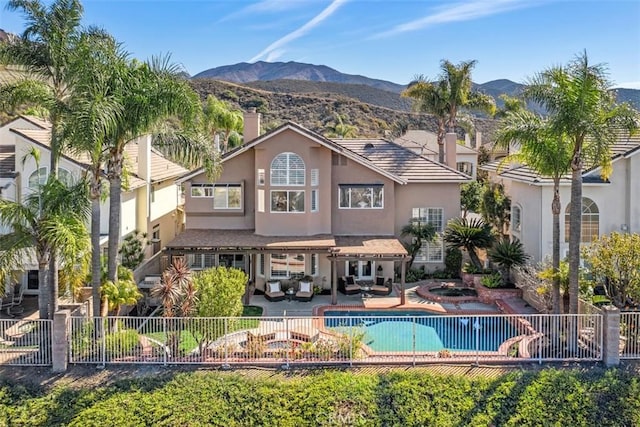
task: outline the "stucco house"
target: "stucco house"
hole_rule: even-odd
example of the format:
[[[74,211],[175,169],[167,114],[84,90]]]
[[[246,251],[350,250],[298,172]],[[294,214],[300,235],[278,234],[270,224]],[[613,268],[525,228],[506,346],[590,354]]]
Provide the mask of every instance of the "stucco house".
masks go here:
[[[152,243],[145,248],[147,258],[159,251],[163,244],[174,238],[183,228],[180,190],[175,181],[176,177],[184,175],[188,170],[170,161],[151,147],[151,137],[142,137],[128,144],[125,149],[125,156],[128,172],[128,186],[122,193],[121,234],[123,238],[135,231],[147,234],[147,238]],[[0,197],[10,200],[21,201],[38,182],[44,182],[48,176],[50,161],[50,124],[35,117],[20,116],[0,128]],[[61,155],[58,173],[61,179],[79,179],[85,173],[89,163],[89,158],[81,155]],[[38,293],[37,266],[34,262],[26,262],[24,267],[25,273],[23,279],[26,294]],[[101,203],[101,245],[106,250],[108,242],[109,200],[108,198]],[[32,148],[37,148],[40,152],[40,160],[38,169],[34,159],[26,155]],[[0,234],[8,231],[0,229]]]
[[[200,168],[178,180],[184,184],[186,227],[184,232],[166,246],[169,256],[184,256],[193,270],[223,264],[244,269],[259,290],[271,279],[286,279],[302,275],[313,275],[315,284],[336,290],[337,277],[353,274],[358,280],[368,280],[377,276],[394,277],[394,266],[401,272],[403,282],[407,253],[399,239],[401,228],[414,217],[429,221],[441,232],[448,219],[460,215],[459,185],[471,179],[454,169],[428,159],[392,142],[380,139],[358,139],[330,140],[295,123],[289,122],[263,135],[259,135],[260,113],[245,113],[244,145],[222,155],[223,172],[217,180],[211,181]],[[425,246],[417,261],[432,269],[443,266],[444,247],[441,239]]]
[[[585,169],[583,176],[582,226],[581,232],[583,244],[588,244],[598,236],[616,231],[621,232],[640,233],[640,135],[631,136],[621,133],[616,142],[612,147],[612,173],[606,180],[602,178],[600,166]],[[500,167],[498,161],[481,166],[490,172],[490,179],[504,183],[505,190],[512,200],[510,234],[521,241],[534,263],[552,255],[552,221],[551,204],[553,196],[553,184],[551,179],[537,174],[525,165],[513,165]],[[561,257],[566,256],[568,251],[568,237],[570,194],[570,174],[561,179],[560,194],[562,208],[560,220],[561,234],[560,239]]]

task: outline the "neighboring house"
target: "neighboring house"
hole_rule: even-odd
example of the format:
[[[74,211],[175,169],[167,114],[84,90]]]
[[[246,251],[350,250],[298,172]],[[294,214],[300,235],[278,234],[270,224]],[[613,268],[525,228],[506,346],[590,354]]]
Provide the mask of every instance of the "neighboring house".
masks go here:
[[[437,141],[437,136],[435,133],[423,130],[408,130],[405,134],[395,139],[394,142],[418,154],[428,158],[434,161],[438,161],[439,147]],[[455,155],[456,163],[455,168],[459,171],[475,179],[476,179],[478,159],[478,152],[474,149],[464,144],[455,144],[456,157]],[[476,137],[476,143],[481,140],[480,131]],[[445,143],[445,157],[447,147]]]
[[[588,244],[600,235],[607,234],[614,231],[640,233],[640,136],[621,136],[612,147],[612,173],[606,181],[601,178],[599,166],[587,169],[583,172],[583,190],[581,239],[583,244]],[[503,183],[512,205],[510,235],[521,240],[527,253],[531,255],[534,263],[552,255],[552,221],[551,204],[553,196],[553,184],[551,179],[540,176],[524,165],[514,165],[501,167],[497,161],[481,166],[483,170],[489,171],[491,180]],[[560,239],[561,257],[566,257],[568,250],[568,237],[570,194],[570,174],[561,179],[560,197],[562,208],[560,220],[561,234]]]
[[[262,136],[258,134],[260,115],[248,112],[245,116],[245,144],[222,155],[223,174],[213,183],[200,168],[178,180],[184,183],[186,230],[166,246],[169,256],[184,256],[193,270],[224,264],[244,269],[259,289],[264,289],[265,281],[312,275],[315,283],[328,288],[341,275],[353,275],[360,280],[369,280],[379,275],[394,278],[394,266],[403,273],[408,254],[398,239],[402,227],[415,217],[432,223],[441,233],[448,219],[458,216],[460,211],[459,186],[471,179],[462,173],[418,155],[392,142],[381,140],[330,140],[290,121]],[[417,261],[431,269],[444,267],[444,246],[441,239],[434,243],[427,244]]]
[[[135,231],[146,233],[147,239],[151,244],[145,248],[145,256],[148,257],[161,250],[163,243],[173,239],[183,229],[183,218],[180,206],[180,190],[175,181],[176,177],[183,175],[188,171],[167,159],[151,147],[151,137],[143,137],[126,145],[125,154],[128,186],[122,193],[121,234],[123,238]],[[32,188],[47,179],[50,163],[50,124],[34,117],[21,116],[0,128],[0,197],[10,200],[22,201]],[[59,164],[59,177],[64,180],[78,180],[86,173],[89,160],[87,156],[79,155],[62,155]],[[101,203],[101,245],[105,251],[108,246],[109,200],[107,198]],[[37,275],[37,264],[28,262],[24,268],[26,272],[24,281],[27,286],[25,293],[37,293],[38,286]],[[37,171],[35,159],[27,155],[32,147],[38,148],[41,157]],[[105,180],[105,190],[109,186]]]

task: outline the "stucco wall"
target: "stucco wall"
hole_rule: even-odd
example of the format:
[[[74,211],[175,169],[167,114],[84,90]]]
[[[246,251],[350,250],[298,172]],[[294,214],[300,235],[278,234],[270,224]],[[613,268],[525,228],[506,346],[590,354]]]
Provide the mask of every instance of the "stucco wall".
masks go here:
[[[331,191],[332,203],[332,233],[336,235],[393,235],[395,222],[395,182],[347,158],[347,164],[333,167]],[[383,184],[383,209],[339,209],[339,184]]]

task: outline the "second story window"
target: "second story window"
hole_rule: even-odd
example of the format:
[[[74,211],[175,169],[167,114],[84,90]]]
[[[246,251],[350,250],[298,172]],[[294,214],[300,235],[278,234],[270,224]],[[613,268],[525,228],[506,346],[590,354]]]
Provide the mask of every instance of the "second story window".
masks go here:
[[[301,157],[294,153],[288,152],[279,154],[275,157],[271,163],[270,176],[270,182],[272,186],[301,186],[305,185],[305,164]]]
[[[271,191],[271,212],[296,212],[301,213],[305,211],[304,201],[305,195],[305,191]]]
[[[379,184],[367,185],[369,184],[348,184],[342,185],[339,186],[339,207],[342,209],[379,209],[383,208],[383,185]]]
[[[205,184],[191,183],[191,197],[198,198],[213,198],[213,184]]]
[[[241,184],[214,184],[214,209],[241,209],[242,192],[242,188]]]

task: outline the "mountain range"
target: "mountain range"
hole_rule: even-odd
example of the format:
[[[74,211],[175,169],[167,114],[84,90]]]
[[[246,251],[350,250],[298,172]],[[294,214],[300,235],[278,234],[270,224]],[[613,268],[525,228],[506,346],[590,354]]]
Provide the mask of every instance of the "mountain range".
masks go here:
[[[400,98],[399,94],[407,86],[360,75],[346,74],[324,65],[316,65],[297,62],[269,62],[259,61],[254,63],[241,63],[208,69],[195,75],[193,79],[207,78],[236,83],[259,89],[282,93],[292,92],[297,93],[339,93],[364,102],[395,109],[408,110],[411,104],[409,100]],[[480,84],[474,84],[475,89],[494,97],[499,106],[501,106],[500,94],[516,96],[522,91],[524,85],[505,79],[499,79]],[[640,111],[640,90],[622,88],[615,91],[619,102],[629,102]],[[373,88],[380,91],[372,91],[368,88]],[[303,84],[295,82],[307,82]]]

